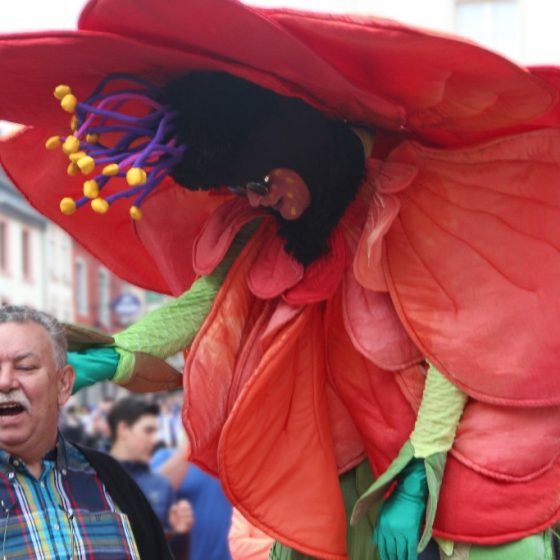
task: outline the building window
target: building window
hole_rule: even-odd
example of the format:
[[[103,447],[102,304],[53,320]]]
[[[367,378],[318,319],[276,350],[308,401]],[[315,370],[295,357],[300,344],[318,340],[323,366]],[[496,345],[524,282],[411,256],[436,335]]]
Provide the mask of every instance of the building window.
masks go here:
[[[8,240],[7,236],[8,232],[8,224],[5,222],[0,222],[0,272],[7,273],[8,271]]]
[[[31,231],[24,229],[22,232],[22,273],[24,280],[28,281],[32,281],[32,246]]]
[[[88,316],[88,301],[87,278],[87,268],[86,264],[82,259],[78,258],[75,263],[76,283],[76,305],[77,313],[82,316]]]
[[[521,35],[517,0],[458,0],[455,7],[455,30],[458,34],[468,38],[488,48],[511,58],[519,58],[521,49]]]
[[[99,280],[98,284],[99,290],[99,320],[102,326],[106,327],[110,327],[110,305],[109,282],[109,273],[107,269],[101,268],[99,271]]]

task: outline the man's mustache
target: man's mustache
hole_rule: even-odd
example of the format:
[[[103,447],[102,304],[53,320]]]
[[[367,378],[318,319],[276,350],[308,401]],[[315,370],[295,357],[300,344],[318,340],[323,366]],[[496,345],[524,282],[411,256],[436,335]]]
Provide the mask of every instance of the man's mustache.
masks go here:
[[[0,392],[0,406],[4,404],[13,403],[18,404],[23,407],[26,412],[30,414],[32,409],[32,405],[27,397],[21,389],[17,389],[7,392]]]

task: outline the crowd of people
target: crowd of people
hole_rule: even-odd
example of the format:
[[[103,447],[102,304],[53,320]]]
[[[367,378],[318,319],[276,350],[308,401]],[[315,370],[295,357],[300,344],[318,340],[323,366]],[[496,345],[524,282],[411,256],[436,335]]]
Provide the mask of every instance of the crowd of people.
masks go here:
[[[70,441],[102,451],[116,458],[144,492],[162,525],[174,558],[195,560],[266,559],[272,541],[249,525],[237,511],[232,512],[232,508],[222,490],[219,481],[187,461],[188,444],[181,422],[180,412],[183,395],[181,391],[155,395],[132,396],[125,392],[119,397],[108,396],[89,405],[81,405],[76,394],[61,411],[59,426],[62,434]]]

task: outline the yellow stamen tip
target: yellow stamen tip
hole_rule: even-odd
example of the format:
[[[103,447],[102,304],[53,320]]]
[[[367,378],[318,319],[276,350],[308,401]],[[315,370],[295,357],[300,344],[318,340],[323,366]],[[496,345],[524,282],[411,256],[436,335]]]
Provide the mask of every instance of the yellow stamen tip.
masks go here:
[[[76,163],[81,159],[87,156],[87,154],[83,151],[79,151],[74,153],[69,154],[69,160],[75,163]]]
[[[102,174],[106,176],[113,176],[119,173],[119,166],[115,162],[104,167],[102,171]]]
[[[80,170],[79,169],[76,163],[73,162],[69,163],[69,164],[67,168],[67,174],[71,176],[74,176],[79,173]]]
[[[84,181],[83,188],[83,192],[84,196],[89,197],[87,198],[93,199],[97,198],[99,194],[99,187],[97,181],[93,180]]]
[[[97,213],[103,214],[107,212],[109,208],[109,204],[105,199],[99,198],[95,198],[95,199],[91,201],[91,208]]]
[[[134,206],[132,206],[129,211],[130,217],[134,220],[138,220],[142,219],[142,212],[138,207]]]
[[[76,206],[75,202],[72,198],[68,197],[64,197],[60,202],[59,207],[62,214],[67,215],[72,215],[76,210]]]
[[[82,173],[87,175],[93,171],[95,167],[95,161],[92,157],[88,156],[80,158],[77,162],[77,164],[80,169]]]
[[[87,134],[86,137],[86,141],[89,143],[97,143],[99,140],[99,134]]]
[[[59,136],[52,136],[46,141],[45,146],[48,150],[52,150],[57,148],[61,146],[61,140]]]
[[[71,93],[71,88],[67,85],[61,84],[56,87],[53,93],[55,98],[59,100],[61,100],[67,95]]]
[[[80,147],[80,141],[77,137],[73,136],[68,136],[62,145],[62,149],[64,153],[68,155],[72,153],[78,152]]]
[[[290,210],[290,214],[293,218],[294,217],[297,215],[297,211],[295,207],[292,207]]]
[[[66,94],[62,99],[60,103],[63,110],[70,113],[74,113],[75,110],[78,102],[76,97],[72,94]]]
[[[71,118],[70,123],[70,127],[73,132],[76,131],[78,123],[78,120],[76,115],[73,115]]]
[[[146,183],[147,179],[147,175],[143,168],[131,168],[127,171],[126,178],[128,185],[132,187],[142,185]]]
[[[294,197],[294,195],[292,191],[288,191],[290,192],[287,192],[286,197],[289,199],[293,199]]]

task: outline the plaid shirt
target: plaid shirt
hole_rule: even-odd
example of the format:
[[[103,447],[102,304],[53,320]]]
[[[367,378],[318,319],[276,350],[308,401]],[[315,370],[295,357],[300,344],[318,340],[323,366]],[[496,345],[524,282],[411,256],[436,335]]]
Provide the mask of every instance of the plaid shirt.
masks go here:
[[[33,477],[20,459],[0,449],[0,518],[1,560],[55,559],[116,560],[140,558],[128,518],[120,512],[97,475],[81,453],[59,434],[55,448],[44,457],[42,474],[38,480]]]

